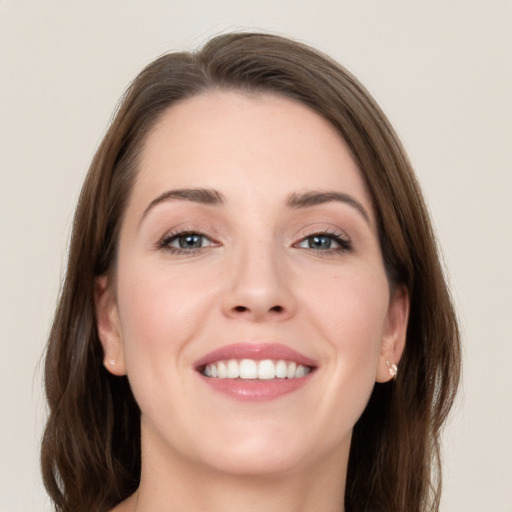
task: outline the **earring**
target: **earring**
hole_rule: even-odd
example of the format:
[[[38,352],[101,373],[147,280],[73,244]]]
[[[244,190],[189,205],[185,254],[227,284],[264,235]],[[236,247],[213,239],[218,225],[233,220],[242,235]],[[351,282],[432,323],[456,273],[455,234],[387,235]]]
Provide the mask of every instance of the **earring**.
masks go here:
[[[107,367],[108,365],[112,366],[116,366],[114,365],[116,364],[114,359],[110,359],[110,360],[104,362],[104,366]]]
[[[386,360],[386,365],[388,368],[389,373],[393,379],[394,378],[397,376],[398,369],[396,364],[392,364],[389,360],[387,362]]]

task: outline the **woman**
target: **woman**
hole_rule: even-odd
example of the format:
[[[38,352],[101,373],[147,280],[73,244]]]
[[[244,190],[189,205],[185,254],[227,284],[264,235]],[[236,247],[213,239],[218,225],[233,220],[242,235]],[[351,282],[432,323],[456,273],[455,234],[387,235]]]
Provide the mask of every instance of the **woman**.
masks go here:
[[[50,413],[41,451],[44,481],[58,511],[286,510],[401,512],[438,510],[440,488],[439,432],[452,403],[459,379],[459,336],[454,312],[443,276],[428,215],[418,185],[400,143],[382,112],[361,85],[337,64],[312,49],[280,37],[258,34],[229,34],[214,38],[200,52],[167,54],[151,64],[132,83],[94,159],[84,185],[75,217],[67,274],[50,337],[46,359],[46,387]]]

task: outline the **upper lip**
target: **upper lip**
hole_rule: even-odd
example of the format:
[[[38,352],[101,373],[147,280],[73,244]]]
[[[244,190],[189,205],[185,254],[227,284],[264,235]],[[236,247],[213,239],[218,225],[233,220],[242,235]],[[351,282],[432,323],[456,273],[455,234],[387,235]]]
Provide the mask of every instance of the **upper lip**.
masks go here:
[[[199,359],[194,364],[195,369],[199,369],[205,366],[222,360],[239,359],[248,359],[259,360],[268,359],[292,361],[305,366],[316,367],[315,361],[301,353],[287,346],[277,343],[235,343],[221,347],[210,352]]]

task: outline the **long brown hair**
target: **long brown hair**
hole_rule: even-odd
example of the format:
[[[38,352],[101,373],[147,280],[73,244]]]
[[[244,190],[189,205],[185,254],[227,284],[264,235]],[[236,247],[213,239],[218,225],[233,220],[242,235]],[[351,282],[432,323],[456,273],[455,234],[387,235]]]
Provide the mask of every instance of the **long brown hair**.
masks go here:
[[[238,33],[215,37],[196,53],[172,53],[161,57],[145,68],[129,87],[117,113],[94,158],[82,190],[75,216],[66,277],[48,342],[44,380],[50,412],[42,444],[42,469],[44,481],[58,512],[107,511],[135,491],[140,480],[140,412],[125,377],[113,377],[102,365],[103,355],[96,328],[94,305],[94,281],[98,276],[114,272],[119,228],[137,169],[138,159],[147,135],[163,112],[176,102],[213,88],[279,94],[303,103],[330,121],[348,144],[371,193],[378,224],[381,249],[391,285],[406,285],[411,301],[406,345],[397,379],[387,384],[376,384],[369,403],[354,428],[345,494],[346,512],[408,512],[438,510],[441,481],[439,462],[439,433],[457,390],[460,370],[459,334],[455,314],[444,278],[429,217],[417,181],[396,134],[368,92],[338,63],[306,46],[275,35]]]

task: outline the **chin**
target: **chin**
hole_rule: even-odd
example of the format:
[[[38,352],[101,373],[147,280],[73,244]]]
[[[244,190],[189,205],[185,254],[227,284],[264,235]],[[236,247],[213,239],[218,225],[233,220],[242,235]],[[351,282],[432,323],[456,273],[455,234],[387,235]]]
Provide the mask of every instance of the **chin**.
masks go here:
[[[301,451],[296,450],[292,451],[274,446],[272,448],[253,450],[246,447],[242,449],[229,450],[225,451],[222,458],[210,461],[209,465],[211,469],[223,473],[235,476],[260,477],[273,477],[290,473],[299,469],[306,458]]]
[[[206,450],[202,452],[203,460],[212,470],[233,475],[244,476],[276,477],[282,475],[300,472],[315,465],[319,461],[325,460],[329,455],[340,453],[340,446],[327,437],[308,434],[304,432],[294,432],[290,429],[282,429],[277,432],[271,429],[265,430],[258,427],[257,432],[245,433],[247,435],[230,436],[230,440],[222,439],[217,446],[221,446],[221,450],[213,449],[213,441]],[[349,447],[350,441],[350,434],[347,438]]]

